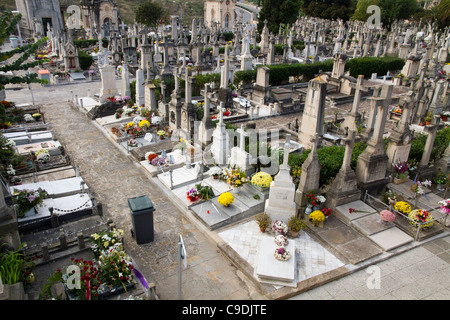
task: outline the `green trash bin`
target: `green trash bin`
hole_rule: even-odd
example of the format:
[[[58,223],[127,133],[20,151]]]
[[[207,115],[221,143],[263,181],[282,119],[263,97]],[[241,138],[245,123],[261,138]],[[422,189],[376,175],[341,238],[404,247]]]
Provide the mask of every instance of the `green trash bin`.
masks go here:
[[[152,203],[148,196],[141,196],[137,197],[128,199],[128,204],[131,212],[132,224],[132,228],[131,233],[134,238],[138,244],[143,244],[151,242],[154,240],[154,231],[153,216],[154,208]]]

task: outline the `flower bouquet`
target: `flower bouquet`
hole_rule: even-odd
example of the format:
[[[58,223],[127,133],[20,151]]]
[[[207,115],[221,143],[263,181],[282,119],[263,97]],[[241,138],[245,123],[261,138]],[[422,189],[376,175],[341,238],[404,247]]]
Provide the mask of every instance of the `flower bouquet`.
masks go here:
[[[408,178],[408,166],[406,162],[402,162],[398,161],[397,162],[392,164],[394,168],[396,177],[399,181],[397,182],[399,183]]]
[[[225,169],[223,174],[223,178],[227,181],[227,183],[233,187],[237,187],[237,188],[241,187],[244,183],[248,182],[249,180],[246,175],[247,174],[239,169],[240,168],[234,169],[234,168],[230,170],[226,169]]]
[[[380,217],[381,221],[390,223],[394,221],[396,217],[395,214],[388,210],[382,210],[380,213]]]
[[[126,253],[123,249],[123,246],[120,244],[116,244],[108,249],[110,250],[103,250],[98,260],[100,280],[108,287],[112,289],[116,287],[123,287],[126,291],[126,285],[133,283],[133,267],[132,260]]]
[[[409,214],[411,210],[411,205],[408,203],[404,201],[399,201],[394,205],[394,209],[400,212],[401,213],[405,214]]]
[[[426,180],[423,182],[417,180],[413,186],[411,187],[411,191],[415,192],[416,196],[419,196],[425,194],[425,187],[430,187],[432,183],[428,180]]]
[[[283,247],[287,245],[288,243],[288,239],[283,235],[279,235],[274,237],[274,242],[276,243],[277,247]]]
[[[442,213],[450,214],[450,199],[446,199],[444,200],[440,201],[437,203],[441,205],[440,210]]]
[[[140,121],[138,125],[142,128],[142,127],[146,128],[150,127],[150,122],[148,120],[144,119]]]
[[[114,228],[114,229],[110,231],[108,230],[97,233],[91,234],[92,241],[93,245],[91,246],[91,250],[96,258],[97,260],[103,250],[107,250],[111,247],[118,243],[122,243],[123,235],[124,233],[122,229],[118,229]]]
[[[332,213],[332,209],[330,208],[325,208],[321,209],[321,210],[325,217],[327,217],[331,215]]]
[[[62,275],[62,279],[64,279],[64,284],[68,283],[71,278],[76,273],[74,266],[79,272],[79,286],[74,286],[70,288],[65,285],[65,289],[70,299],[85,300],[98,300],[99,298],[98,288],[101,283],[99,275],[99,271],[97,267],[92,260],[77,259],[71,258],[72,264],[68,269],[67,267],[66,274]],[[59,268],[57,272],[61,272]]]
[[[151,161],[157,157],[159,156],[156,153],[152,152],[147,152],[145,155],[145,159],[147,159],[151,164]]]
[[[226,207],[230,206],[230,204],[234,202],[234,196],[229,192],[224,192],[226,193],[222,193],[218,198],[218,202],[224,206]]]
[[[158,156],[154,158],[150,161],[153,166],[164,165],[166,162],[165,158],[161,156]]]
[[[187,197],[189,201],[194,202],[200,199],[200,195],[197,189],[194,187],[195,188],[191,188],[187,193]]]
[[[283,247],[279,247],[275,249],[274,256],[277,260],[284,261],[286,261],[290,259],[291,255],[289,251],[285,248]]]
[[[34,207],[42,205],[43,201],[48,194],[44,189],[38,188],[37,190],[33,190],[25,189],[22,190],[14,189],[13,196],[13,200],[16,205],[17,203],[17,214],[18,218],[24,217],[25,213]]]
[[[421,223],[421,226],[424,230],[428,230],[432,227],[434,223],[432,215],[428,212],[422,209],[417,209],[410,212],[409,211],[408,218],[411,220],[409,221],[414,227],[418,227]]]
[[[272,228],[278,233],[282,235],[286,235],[288,231],[288,226],[283,222],[279,220],[276,220],[273,225]]]
[[[50,157],[49,151],[46,149],[39,149],[35,154],[37,160],[41,162],[45,162],[49,161]]]
[[[129,139],[127,143],[128,146],[131,147],[137,147],[137,141],[134,139]]]

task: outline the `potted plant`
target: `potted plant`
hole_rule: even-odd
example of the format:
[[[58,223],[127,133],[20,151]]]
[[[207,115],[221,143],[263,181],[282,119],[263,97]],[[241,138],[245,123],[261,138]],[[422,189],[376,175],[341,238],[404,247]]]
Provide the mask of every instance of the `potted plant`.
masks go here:
[[[380,213],[380,219],[381,223],[385,225],[389,225],[394,221],[396,217],[395,214],[388,210],[382,210]]]
[[[309,216],[309,221],[315,226],[322,227],[323,229],[323,223],[325,220],[325,216],[322,211],[318,210],[314,210]]]
[[[430,125],[432,120],[432,113],[430,112],[428,112],[426,116],[425,115],[424,120],[426,125]]]
[[[438,203],[440,206],[440,210],[441,212],[446,214],[450,214],[450,199],[445,199],[438,202]]]
[[[301,230],[307,227],[305,223],[301,218],[294,215],[290,217],[288,221],[288,226],[290,233],[292,237],[296,238]]]
[[[212,168],[208,171],[208,174],[213,177],[213,179],[218,179],[221,173],[222,173],[222,169],[219,167],[214,167]]]
[[[214,192],[211,186],[205,185],[207,186],[200,185],[202,184],[196,184],[195,187],[201,199],[207,201],[211,199],[215,196]]]
[[[264,191],[268,189],[269,188],[272,181],[272,176],[266,172],[260,171],[252,176],[251,181],[251,183],[252,185],[257,187],[260,191]]]
[[[447,175],[444,173],[442,172],[438,174],[435,179],[435,183],[437,184],[437,190],[442,191],[444,191],[445,190],[444,185],[446,184],[447,180]]]
[[[256,221],[260,229],[260,231],[264,233],[269,226],[271,225],[271,221],[272,221],[270,217],[267,213],[261,213],[256,217]]]
[[[234,196],[229,192],[223,192],[218,198],[218,202],[224,206],[227,207],[231,206],[229,205],[234,202]]]
[[[164,130],[158,130],[157,133],[158,137],[159,136],[161,140],[163,140],[166,133]]]
[[[427,230],[431,228],[432,227],[434,223],[432,215],[427,211],[422,209],[417,209],[410,212],[409,212],[408,216],[410,224],[417,228],[420,226],[423,230]]]
[[[394,180],[393,179],[394,184],[400,184],[408,181],[409,179],[408,170],[408,166],[406,162],[397,161],[396,163],[393,163],[393,166],[395,171],[395,175]]]

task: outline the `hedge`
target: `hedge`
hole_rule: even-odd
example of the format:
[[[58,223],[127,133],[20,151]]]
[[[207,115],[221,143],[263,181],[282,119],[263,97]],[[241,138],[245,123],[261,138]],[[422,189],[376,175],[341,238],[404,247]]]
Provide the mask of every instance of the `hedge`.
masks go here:
[[[331,59],[325,61],[311,64],[301,64],[303,63],[270,65],[266,66],[270,69],[269,85],[280,85],[289,83],[289,77],[293,76],[297,78],[303,75],[303,81],[308,81],[313,78],[322,70],[323,72],[332,71],[333,64],[333,60]],[[346,62],[345,70],[349,71],[350,75],[356,78],[360,75],[364,75],[365,78],[370,78],[373,73],[384,75],[389,71],[393,72],[401,70],[405,64],[405,60],[400,58],[389,56],[379,58],[377,57],[366,57],[350,59]],[[240,71],[235,72],[234,82],[235,87],[241,85],[246,86],[256,81],[256,77],[257,71],[256,70]]]
[[[360,75],[364,75],[365,78],[370,78],[373,73],[377,73],[379,75],[385,75],[388,71],[395,72],[401,70],[405,64],[405,60],[400,58],[389,56],[384,57],[365,57],[350,59],[346,62],[345,70],[349,72],[351,76],[356,78]]]
[[[289,77],[299,77],[303,75],[304,81],[314,78],[321,70],[325,72],[332,70],[333,63],[332,59],[327,61],[310,64],[304,64],[300,63],[294,64],[282,64],[265,66],[270,69],[269,80],[269,85],[280,85],[289,83]],[[234,85],[238,86],[242,84],[247,85],[255,81],[257,72],[256,70],[240,71],[235,72],[234,77]]]

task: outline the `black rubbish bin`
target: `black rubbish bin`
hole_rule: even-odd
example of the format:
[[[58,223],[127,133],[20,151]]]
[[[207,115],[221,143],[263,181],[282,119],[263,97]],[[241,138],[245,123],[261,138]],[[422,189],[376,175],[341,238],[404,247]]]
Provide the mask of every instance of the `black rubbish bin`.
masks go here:
[[[153,216],[154,208],[152,203],[148,196],[141,196],[137,197],[128,199],[128,204],[131,212],[132,224],[132,235],[135,239],[138,244],[142,244],[152,242],[154,239],[154,231]]]

